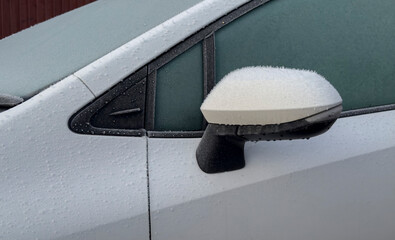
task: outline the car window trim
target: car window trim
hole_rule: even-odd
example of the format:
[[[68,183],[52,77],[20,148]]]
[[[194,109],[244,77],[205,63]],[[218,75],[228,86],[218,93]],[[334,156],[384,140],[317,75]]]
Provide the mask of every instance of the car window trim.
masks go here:
[[[343,111],[340,116],[339,118],[342,118],[355,116],[373,113],[388,111],[395,110],[395,104],[389,104],[385,105],[375,106],[372,107],[362,108],[351,110]]]
[[[128,130],[130,129],[106,129],[105,135],[140,136],[147,136],[153,138],[200,138],[205,130],[197,131],[154,131],[155,113],[156,83],[157,79],[157,70],[198,43],[202,41],[203,49],[203,53],[204,99],[216,84],[215,47],[215,32],[235,20],[266,3],[273,0],[254,0],[244,4],[238,8],[221,17],[197,32],[188,37],[183,41],[179,43],[144,66],[146,69],[147,84],[145,113],[144,122],[144,129]],[[395,110],[395,104],[384,105],[345,111],[341,113],[340,118],[385,111]],[[208,125],[203,117],[202,130]],[[138,70],[130,75],[132,77],[140,71]],[[104,134],[97,131],[91,134]],[[89,134],[89,131],[84,132]]]
[[[107,91],[87,104],[77,112],[71,116],[68,123],[69,129],[74,132],[80,134],[102,135],[123,136],[146,136],[146,131],[144,128],[138,129],[125,129],[107,128],[92,126],[91,121],[93,116],[109,102],[115,99],[127,89],[133,86],[142,80],[146,79],[147,75],[147,68],[148,67],[144,66],[132,74],[127,77]],[[148,105],[145,103],[144,108]],[[145,122],[145,115],[144,117],[144,124]]]

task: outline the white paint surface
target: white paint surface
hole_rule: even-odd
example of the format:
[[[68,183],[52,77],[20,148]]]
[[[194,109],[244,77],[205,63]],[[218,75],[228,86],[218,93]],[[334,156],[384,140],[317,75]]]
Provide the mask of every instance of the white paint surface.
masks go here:
[[[196,163],[195,152],[200,139],[149,139],[149,164],[153,239],[298,239],[302,240],[315,239],[393,239],[395,235],[395,187],[395,111],[384,112],[339,119],[327,133],[308,140],[302,140],[248,143],[245,148],[246,167],[240,170],[218,174],[206,174],[201,171]]]
[[[342,99],[336,90],[325,78],[314,72],[305,70],[268,67],[262,67],[247,67],[233,71],[224,77],[214,88],[207,97],[201,106],[201,110],[206,119],[209,123],[243,125],[255,125],[278,124],[302,119],[329,109],[342,103]]]
[[[146,138],[81,135],[71,132],[68,127],[68,121],[71,115],[93,99],[93,95],[79,79],[72,76],[65,79],[25,102],[0,114],[0,239],[18,240],[23,239],[109,239],[110,234],[112,239],[148,239],[148,232],[146,157]]]
[[[187,10],[168,20],[127,43],[80,70],[75,73],[92,91],[97,97],[110,87],[120,81],[125,77],[151,61],[162,53],[218,18],[248,1],[246,0],[231,0],[227,1],[215,0],[207,0],[199,3]]]

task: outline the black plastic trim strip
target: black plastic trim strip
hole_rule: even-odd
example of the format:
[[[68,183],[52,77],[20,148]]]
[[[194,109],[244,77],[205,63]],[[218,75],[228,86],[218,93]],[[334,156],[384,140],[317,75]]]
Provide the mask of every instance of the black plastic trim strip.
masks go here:
[[[143,111],[139,108],[134,108],[132,109],[128,109],[114,112],[109,114],[111,116],[115,116],[124,115],[136,113]]]
[[[339,118],[341,118],[355,116],[366,114],[381,112],[386,111],[395,110],[395,104],[387,104],[389,105],[385,105],[372,107],[358,109],[345,111],[342,112]]]
[[[157,71],[155,70],[148,74],[147,89],[146,95],[145,124],[145,128],[149,131],[154,129],[155,117],[155,109],[156,89],[156,85]]]
[[[203,55],[204,77],[204,98],[206,98],[215,85],[215,80],[216,76],[215,71],[215,36],[213,32],[212,34],[206,37],[203,42]]]
[[[215,85],[215,80],[216,76],[215,71],[216,67],[215,66],[215,33],[212,33],[203,40],[203,62],[204,82],[203,87],[204,99],[206,98]],[[207,122],[205,118],[203,116],[202,125],[202,129],[206,128],[208,123]]]
[[[107,135],[124,136],[146,136],[146,129],[117,129],[101,128],[90,125],[93,114],[94,115],[109,102],[119,96],[119,94],[123,92],[123,90],[128,88],[136,84],[147,76],[147,67],[143,67],[116,85],[96,99],[89,103],[71,117],[68,124],[70,129],[74,132],[81,134]]]
[[[147,131],[147,136],[153,138],[200,138],[203,136],[204,132],[205,131]]]
[[[169,131],[162,132],[160,131],[148,131],[146,136],[153,138],[200,138],[204,135],[204,131],[173,131],[175,132]],[[380,112],[387,111],[395,110],[395,104],[388,104],[390,105],[386,105],[366,108],[361,109],[344,111],[340,114],[339,118],[342,118],[367,114]]]

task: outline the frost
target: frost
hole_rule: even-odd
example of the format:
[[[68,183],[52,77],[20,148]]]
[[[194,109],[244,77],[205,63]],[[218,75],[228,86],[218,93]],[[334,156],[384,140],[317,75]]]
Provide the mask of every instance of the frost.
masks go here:
[[[60,239],[114,239],[109,236],[124,236],[117,239],[126,239],[134,235],[136,239],[148,239],[147,191],[146,156],[146,138],[102,137],[76,134],[70,131],[67,122],[72,114],[94,98],[90,91],[75,77],[71,76],[47,89],[23,103],[0,114],[0,204],[0,239]],[[130,227],[121,228],[123,222]],[[72,237],[63,237],[72,234]]]
[[[308,106],[321,106],[325,104],[341,101],[340,96],[323,77],[312,71],[292,69],[268,67],[248,67],[236,70],[226,75],[212,91],[203,104],[201,108],[208,109],[235,110],[265,109],[283,109],[298,108]]]
[[[269,124],[295,120],[314,114],[340,104],[342,100],[335,88],[322,76],[312,71],[304,70],[270,67],[247,67],[233,71],[225,76],[211,92],[202,105],[201,109],[207,120],[215,123],[232,124]]]
[[[210,23],[246,2],[248,0],[233,0],[229,1],[213,0],[206,0],[200,2],[192,7],[155,27],[126,43],[123,48],[118,48],[99,59],[76,72],[75,75],[83,81],[92,91],[95,95],[99,95],[123,78],[148,63],[162,53],[184,40],[189,36]],[[108,74],[108,78],[104,79],[99,75],[104,71]],[[180,7],[180,3],[186,4],[185,1],[178,1],[174,6]],[[167,6],[173,6],[170,2],[161,1]],[[149,17],[155,15],[152,11],[148,15],[143,13]],[[123,61],[117,61],[114,59],[120,59]]]
[[[0,73],[1,91],[8,94],[24,97],[29,97],[43,88],[60,80],[135,38],[146,32],[170,18],[195,5],[201,0],[169,1],[154,0],[150,1],[135,1],[125,0],[111,1],[106,0],[95,2],[61,15],[8,37],[0,40]],[[131,62],[125,61],[129,66]]]

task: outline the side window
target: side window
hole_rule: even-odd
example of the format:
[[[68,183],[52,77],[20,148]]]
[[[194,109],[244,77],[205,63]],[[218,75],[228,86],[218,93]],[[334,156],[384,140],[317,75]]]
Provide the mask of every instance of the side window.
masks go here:
[[[315,70],[331,82],[341,95],[343,99],[344,110],[349,110],[386,104],[395,103],[395,43],[394,19],[395,2],[391,0],[386,0],[375,3],[369,0],[349,1],[302,0],[298,1],[288,0],[274,0],[263,5],[223,27],[215,32],[216,48],[216,80],[218,81],[229,72],[237,68],[254,65],[282,66]]]
[[[350,110],[395,103],[395,66],[394,24],[395,1],[384,0],[373,4],[371,0],[350,1],[300,0],[281,0],[263,1],[253,0],[217,20],[194,34],[125,79],[71,117],[69,125],[73,131],[83,134],[93,134],[162,137],[197,137],[205,126],[205,122],[200,110],[200,105],[215,84],[227,74],[235,69],[247,66],[279,66],[315,70],[329,80],[339,92],[343,99],[344,110]],[[189,133],[170,133],[166,131],[189,131]]]
[[[203,118],[200,110],[200,106],[203,100],[203,68],[202,43],[198,43],[157,70],[156,89],[154,130],[159,131],[187,131],[202,130]]]

